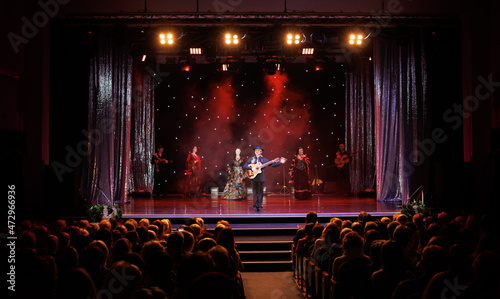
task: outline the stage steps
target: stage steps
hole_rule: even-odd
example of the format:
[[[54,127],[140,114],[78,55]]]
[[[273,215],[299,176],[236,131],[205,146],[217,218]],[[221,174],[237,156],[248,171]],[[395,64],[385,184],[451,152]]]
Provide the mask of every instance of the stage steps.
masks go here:
[[[266,225],[265,227],[254,226],[244,227],[237,225],[233,228],[235,236],[235,240],[243,263],[245,268],[243,272],[274,272],[291,271],[292,267],[292,255],[291,248],[297,228],[290,227],[290,224],[277,224],[273,226]]]

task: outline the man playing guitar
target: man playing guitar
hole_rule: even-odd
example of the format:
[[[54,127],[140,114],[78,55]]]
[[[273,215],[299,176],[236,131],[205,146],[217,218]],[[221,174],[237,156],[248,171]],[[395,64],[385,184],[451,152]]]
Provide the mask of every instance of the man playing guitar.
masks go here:
[[[263,209],[262,205],[263,201],[263,191],[265,179],[264,168],[266,166],[276,167],[286,162],[286,159],[282,157],[270,161],[262,156],[263,148],[258,144],[254,149],[255,156],[247,160],[247,161],[243,167],[243,169],[247,170],[249,178],[252,178],[253,202],[254,211],[259,212]]]
[[[345,145],[340,143],[339,147],[339,151],[336,152],[336,157],[335,162],[338,168],[339,178],[339,184],[340,194],[345,195],[351,196],[352,195],[350,183],[349,172],[349,165],[351,161],[352,156],[349,152],[345,150]]]
[[[166,180],[167,172],[165,167],[167,163],[171,163],[172,161],[165,159],[164,149],[162,145],[158,145],[157,152],[153,156],[153,163],[155,168],[154,177],[153,196],[158,196],[166,193]]]

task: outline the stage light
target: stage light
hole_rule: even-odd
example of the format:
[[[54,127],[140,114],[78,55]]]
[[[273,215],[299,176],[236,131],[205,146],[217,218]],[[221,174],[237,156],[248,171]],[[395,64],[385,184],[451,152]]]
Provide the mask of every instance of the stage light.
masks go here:
[[[279,64],[277,60],[273,58],[269,59],[267,59],[265,63],[265,71],[270,75],[274,75],[279,68]]]
[[[296,33],[295,34],[291,33],[288,33],[286,36],[286,43],[287,45],[291,45],[293,44],[298,45],[301,41],[301,35]]]
[[[190,66],[188,65],[184,66],[181,68],[182,73],[183,72],[189,72],[190,70]]]
[[[146,59],[147,55],[145,54],[144,53],[142,57],[142,61],[143,63]]]
[[[348,43],[351,45],[360,45],[364,42],[363,41],[364,38],[362,34],[354,34],[354,33],[349,35],[349,39]]]
[[[305,55],[313,55],[314,53],[314,48],[303,48],[302,50],[302,54]]]
[[[231,45],[231,44],[235,45],[239,44],[239,35],[235,34],[227,33],[225,35],[225,41],[226,45]]]
[[[172,33],[165,34],[161,33],[159,36],[160,40],[160,43],[163,45],[167,44],[172,45],[174,42],[174,37]]]
[[[193,55],[201,55],[202,53],[202,48],[190,48],[190,54]]]

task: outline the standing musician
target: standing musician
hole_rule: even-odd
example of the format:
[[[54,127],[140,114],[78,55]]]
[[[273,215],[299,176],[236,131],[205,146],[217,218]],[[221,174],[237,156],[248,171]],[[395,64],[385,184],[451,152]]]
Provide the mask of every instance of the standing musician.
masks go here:
[[[340,143],[339,147],[339,151],[336,152],[336,156],[335,163],[337,165],[339,177],[339,183],[340,193],[343,195],[352,196],[350,181],[349,172],[349,165],[352,159],[352,155],[347,151],[345,149],[345,145]]]
[[[262,205],[263,201],[263,191],[265,179],[264,168],[266,166],[276,167],[286,162],[286,158],[277,158],[270,161],[262,156],[263,148],[258,144],[254,149],[255,156],[247,160],[243,168],[249,172],[249,177],[252,178],[253,201],[253,205],[255,212],[259,212],[263,209]]]
[[[154,165],[154,177],[153,196],[157,196],[161,195],[166,194],[166,183],[167,171],[166,164],[173,162],[166,159],[165,158],[163,145],[159,145],[157,148],[157,152],[153,154],[152,162]]]
[[[199,183],[200,185],[201,165],[201,159],[197,152],[198,149],[197,146],[194,146],[191,152],[188,154],[185,165],[186,166],[185,173],[187,177],[185,188],[185,195],[187,196],[200,194],[200,188]]]

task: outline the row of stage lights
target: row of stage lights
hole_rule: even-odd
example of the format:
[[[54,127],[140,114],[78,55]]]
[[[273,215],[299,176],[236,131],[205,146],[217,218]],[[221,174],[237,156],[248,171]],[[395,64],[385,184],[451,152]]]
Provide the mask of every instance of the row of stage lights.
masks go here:
[[[288,33],[285,38],[286,42],[286,45],[290,46],[294,45],[297,46],[306,41],[306,37],[302,34],[294,33]],[[232,45],[233,46],[240,44],[240,39],[242,39],[238,34],[230,33],[226,33],[224,36],[225,44],[228,46]],[[362,34],[349,34],[348,45],[359,46],[363,44],[363,40],[365,39]],[[174,45],[174,35],[171,33],[164,34],[162,32],[159,36],[160,42],[163,45]],[[198,55],[202,54],[202,48],[190,48],[190,55]],[[310,55],[314,54],[314,48],[303,48],[302,55]]]

